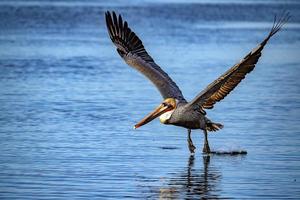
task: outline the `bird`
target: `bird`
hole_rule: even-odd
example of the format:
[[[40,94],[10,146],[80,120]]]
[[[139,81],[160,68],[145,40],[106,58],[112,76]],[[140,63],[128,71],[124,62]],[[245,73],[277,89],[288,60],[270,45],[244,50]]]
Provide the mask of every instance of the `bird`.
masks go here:
[[[284,11],[278,19],[275,14],[272,28],[266,37],[242,59],[230,68],[223,74],[201,91],[195,98],[188,102],[184,97],[180,89],[177,85],[170,77],[153,59],[146,50],[142,41],[128,25],[127,21],[123,20],[122,16],[117,14],[113,11],[105,11],[105,19],[109,37],[115,46],[118,53],[127,64],[141,73],[153,83],[159,91],[164,100],[154,110],[135,125],[134,128],[138,128],[148,123],[158,117],[161,123],[167,125],[173,125],[183,127],[187,130],[187,142],[190,153],[193,154],[196,148],[192,140],[191,131],[198,129],[202,130],[204,134],[203,154],[210,154],[211,152],[208,140],[208,132],[212,132],[217,131],[223,128],[223,124],[214,122],[207,117],[206,110],[214,108],[215,104],[225,98],[245,77],[249,73],[254,69],[261,55],[262,51],[269,40],[273,36],[288,22],[291,17],[289,13]]]

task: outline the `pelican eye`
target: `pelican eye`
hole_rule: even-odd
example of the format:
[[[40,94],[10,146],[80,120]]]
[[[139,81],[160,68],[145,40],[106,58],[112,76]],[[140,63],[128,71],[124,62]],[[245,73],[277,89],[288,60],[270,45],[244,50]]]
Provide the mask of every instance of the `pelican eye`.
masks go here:
[[[169,108],[169,105],[165,102],[163,102],[162,105],[164,106],[168,106]]]

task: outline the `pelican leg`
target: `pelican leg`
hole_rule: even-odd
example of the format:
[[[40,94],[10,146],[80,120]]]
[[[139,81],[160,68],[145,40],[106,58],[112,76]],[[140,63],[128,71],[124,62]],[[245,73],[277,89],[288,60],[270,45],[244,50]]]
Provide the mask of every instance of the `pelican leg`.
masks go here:
[[[194,151],[196,148],[193,143],[191,137],[191,129],[188,129],[188,137],[187,142],[188,140],[188,146],[190,153],[194,153]]]
[[[208,141],[207,132],[206,128],[205,130],[204,128],[204,142],[203,153],[209,154],[210,153],[210,149]]]

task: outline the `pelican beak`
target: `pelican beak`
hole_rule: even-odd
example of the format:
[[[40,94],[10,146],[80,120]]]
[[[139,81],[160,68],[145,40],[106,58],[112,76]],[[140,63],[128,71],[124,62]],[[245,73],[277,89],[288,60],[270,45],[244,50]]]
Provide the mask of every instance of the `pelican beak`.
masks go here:
[[[136,129],[148,123],[154,119],[158,117],[164,113],[173,109],[165,105],[161,104],[156,108],[156,109],[145,117],[139,122],[134,126],[134,129]]]

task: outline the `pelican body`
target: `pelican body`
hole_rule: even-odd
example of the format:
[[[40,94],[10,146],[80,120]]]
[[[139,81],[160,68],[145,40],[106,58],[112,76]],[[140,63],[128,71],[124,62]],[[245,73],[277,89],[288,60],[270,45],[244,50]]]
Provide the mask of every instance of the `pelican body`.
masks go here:
[[[239,62],[233,66],[222,75],[210,84],[195,97],[192,101],[188,102],[184,97],[181,91],[174,81],[159,67],[145,49],[143,43],[129,27],[127,22],[122,19],[121,15],[117,16],[115,12],[106,11],[105,15],[106,23],[110,38],[117,48],[117,51],[126,63],[147,77],[157,88],[164,99],[162,103],[152,112],[135,125],[134,128],[138,128],[148,123],[154,119],[159,117],[161,123],[183,127],[188,130],[188,147],[191,153],[194,153],[195,147],[192,141],[191,134],[191,129],[199,129],[203,130],[204,136],[204,142],[203,153],[211,153],[207,135],[208,131],[216,131],[223,128],[222,124],[213,122],[207,118],[205,110],[213,108],[215,103],[219,102],[227,96],[245,77],[249,73],[253,70],[261,55],[262,50],[272,36],[277,33],[290,18],[289,13],[283,13],[278,21],[275,16],[273,25],[270,32],[265,39]]]

